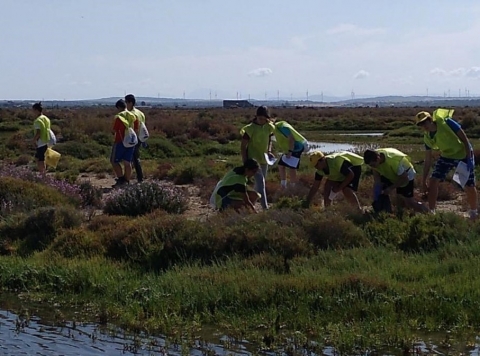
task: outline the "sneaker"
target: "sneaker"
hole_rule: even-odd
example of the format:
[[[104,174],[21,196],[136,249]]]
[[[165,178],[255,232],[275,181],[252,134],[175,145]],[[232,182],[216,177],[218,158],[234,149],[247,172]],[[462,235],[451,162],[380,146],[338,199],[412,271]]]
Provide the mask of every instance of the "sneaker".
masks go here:
[[[112,188],[116,188],[128,183],[123,176],[121,177],[116,178],[116,182],[113,186],[112,184]]]

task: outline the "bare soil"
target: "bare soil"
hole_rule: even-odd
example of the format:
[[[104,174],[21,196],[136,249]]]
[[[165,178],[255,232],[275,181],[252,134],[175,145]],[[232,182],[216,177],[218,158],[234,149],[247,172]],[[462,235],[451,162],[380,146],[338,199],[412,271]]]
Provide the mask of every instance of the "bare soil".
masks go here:
[[[183,215],[188,219],[197,219],[204,220],[215,214],[215,210],[211,208],[206,200],[200,197],[201,193],[200,188],[192,184],[176,185],[170,181],[165,180],[161,182],[166,185],[174,186],[184,191],[189,198],[189,208]],[[447,201],[439,201],[437,204],[437,211],[446,211],[455,213],[468,218],[468,213],[464,203],[464,195],[459,193],[455,199]],[[90,181],[95,186],[103,189],[104,197],[105,198],[109,195],[112,190],[117,188],[111,188],[115,184],[115,180],[113,176],[108,176],[104,177],[93,174],[82,174],[79,179]],[[97,215],[103,213],[99,210],[94,213]],[[134,179],[130,184],[138,184]],[[257,210],[260,212],[261,208],[258,203]]]

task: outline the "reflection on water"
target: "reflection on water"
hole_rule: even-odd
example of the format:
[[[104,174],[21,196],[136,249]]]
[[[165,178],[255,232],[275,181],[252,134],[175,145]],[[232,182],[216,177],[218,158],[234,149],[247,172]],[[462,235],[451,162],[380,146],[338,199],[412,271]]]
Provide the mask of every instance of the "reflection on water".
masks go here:
[[[346,143],[326,142],[322,142],[308,141],[308,152],[319,150],[325,153],[325,154],[342,151],[350,151],[359,152],[363,154],[363,151],[368,148],[374,149],[379,147],[379,145],[375,143]]]
[[[181,345],[173,344],[166,344],[165,339],[158,337],[135,336],[127,334],[120,329],[112,327],[106,328],[99,328],[97,324],[68,322],[56,323],[45,321],[36,316],[26,318],[4,310],[0,310],[0,355],[42,355],[46,356],[75,355],[81,356],[96,355],[181,355],[182,351]],[[198,341],[189,347],[188,355],[215,355],[219,354],[240,355],[251,355],[246,350],[247,343],[237,343],[228,349],[220,345],[226,338],[218,338],[219,344],[214,344]]]
[[[373,137],[378,136],[382,136],[385,134],[381,132],[370,132],[366,133],[340,133],[335,135],[342,136],[371,136]]]
[[[98,355],[190,355],[206,356],[211,355],[242,355],[263,354],[267,356],[292,354],[315,356],[319,355],[332,356],[339,355],[338,351],[331,347],[321,347],[315,342],[311,341],[301,347],[290,345],[284,345],[289,352],[278,350],[277,352],[261,350],[245,340],[235,340],[211,331],[207,331],[210,335],[206,337],[211,340],[215,339],[217,343],[196,340],[187,345],[181,345],[167,342],[161,337],[133,336],[116,327],[100,328],[94,323],[77,323],[68,321],[56,322],[47,321],[36,316],[22,317],[14,313],[0,309],[0,355],[40,355],[44,356],[77,355],[81,356]],[[425,335],[426,342],[419,340],[411,344],[407,353],[413,356],[460,354],[475,356],[479,356],[479,345],[472,342],[468,348],[465,343],[458,345],[451,345],[446,348],[438,347],[446,337],[443,333],[432,338]],[[363,356],[384,355],[406,355],[406,350],[395,349],[373,350],[367,350],[362,351]]]

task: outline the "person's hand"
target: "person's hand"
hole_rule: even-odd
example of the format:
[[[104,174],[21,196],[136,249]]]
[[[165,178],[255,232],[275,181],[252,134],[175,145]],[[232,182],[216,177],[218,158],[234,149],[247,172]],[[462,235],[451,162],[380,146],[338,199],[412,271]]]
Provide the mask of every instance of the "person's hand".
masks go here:
[[[270,159],[274,159],[275,157],[275,155],[271,152],[269,150],[268,155]]]
[[[422,184],[422,192],[425,194],[429,193],[428,192],[428,186],[426,181],[425,180]]]
[[[290,152],[289,150],[286,155],[287,158],[291,158],[292,154],[291,150]]]

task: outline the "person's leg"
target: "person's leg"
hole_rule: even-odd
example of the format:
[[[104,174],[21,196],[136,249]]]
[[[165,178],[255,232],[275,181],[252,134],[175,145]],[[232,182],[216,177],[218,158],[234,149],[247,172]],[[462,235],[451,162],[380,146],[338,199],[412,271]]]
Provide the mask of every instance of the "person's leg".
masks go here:
[[[349,203],[355,207],[360,211],[362,211],[362,208],[359,201],[357,196],[355,193],[358,189],[361,174],[362,170],[361,171],[361,166],[355,166],[350,169],[354,172],[354,177],[347,187],[345,187],[342,191],[346,199]]]
[[[133,164],[136,174],[137,180],[138,182],[142,182],[144,177],[140,159],[140,150],[141,142],[139,142],[135,147],[133,157]]]
[[[255,204],[259,197],[257,192],[255,191],[249,191],[247,192],[250,202],[251,200],[252,204]]]
[[[419,213],[425,213],[429,212],[429,208],[421,202],[415,200],[414,195],[414,179],[409,181],[408,186],[397,188],[396,190],[397,196],[397,200],[402,202],[405,207]]]
[[[264,164],[260,164],[260,168],[257,172],[254,177],[255,181],[255,190],[262,195],[260,199],[261,205],[264,210],[268,209],[268,205],[267,200],[265,185],[265,180],[268,168],[268,165]]]
[[[357,209],[361,211],[362,211],[362,209],[357,196],[353,190],[349,187],[347,186],[342,191],[344,195],[347,202]]]
[[[46,172],[45,158],[45,154],[48,147],[48,146],[44,145],[46,146],[38,147],[36,150],[35,156],[37,163],[37,169],[42,176],[45,176]]]
[[[429,180],[428,191],[428,203],[430,211],[435,212],[438,195],[438,191],[440,182],[444,181],[447,174],[453,168],[458,164],[458,160],[443,158],[445,157],[440,157],[435,164],[432,174]]]
[[[323,191],[324,203],[324,207],[327,207],[331,205],[330,194],[332,190],[335,185],[340,184],[337,182],[332,181],[328,179],[325,182]]]
[[[287,184],[286,172],[286,168],[284,165],[278,164],[279,173],[281,182],[281,186],[282,188],[286,188]]]
[[[473,169],[470,173],[470,174],[465,187],[466,198],[470,209],[469,213],[470,219],[476,219],[478,216],[478,197],[477,190],[475,186],[475,172]]]
[[[297,169],[295,168],[289,168],[288,170],[289,172],[290,183],[293,187],[297,182]]]
[[[125,178],[120,163],[122,161],[124,145],[120,143],[120,144],[117,143],[113,145],[110,159],[117,181],[115,185],[116,186],[117,186],[123,183]]]
[[[124,167],[124,177],[127,183],[130,182],[132,174],[132,164],[135,148],[136,147],[130,147],[132,148],[127,148],[124,150],[124,154],[122,158]]]

